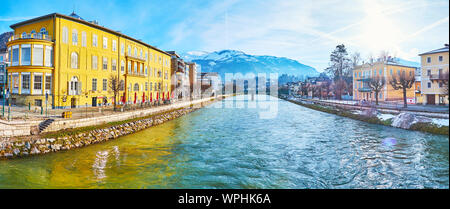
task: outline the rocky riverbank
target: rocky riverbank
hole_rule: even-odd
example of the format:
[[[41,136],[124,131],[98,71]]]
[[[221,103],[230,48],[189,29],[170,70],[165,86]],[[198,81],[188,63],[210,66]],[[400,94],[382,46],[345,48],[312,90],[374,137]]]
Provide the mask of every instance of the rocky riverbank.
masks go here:
[[[390,126],[410,130],[426,132],[436,134],[449,135],[449,126],[438,126],[432,123],[431,124],[431,119],[421,116],[415,115],[411,113],[399,113],[396,117],[387,120],[383,120],[377,117],[377,110],[374,108],[362,111],[358,114],[353,112],[349,110],[336,107],[324,106],[307,102],[297,101],[281,98],[285,100],[305,107],[323,112],[334,114],[339,116],[351,118],[356,120],[363,121],[369,123]]]
[[[0,141],[0,159],[4,159],[18,157],[22,157],[66,150],[77,148],[118,138],[125,135],[131,134],[144,129],[164,123],[187,114],[200,108],[205,105],[198,107],[192,106],[180,109],[178,109],[130,121],[117,122],[113,125],[101,128],[96,128],[86,131],[62,131],[57,133],[49,134],[38,137],[28,137],[12,139]]]

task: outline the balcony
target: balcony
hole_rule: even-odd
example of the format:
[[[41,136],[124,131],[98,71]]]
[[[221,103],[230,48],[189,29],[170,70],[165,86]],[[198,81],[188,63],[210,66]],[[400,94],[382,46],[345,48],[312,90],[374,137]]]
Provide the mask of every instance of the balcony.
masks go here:
[[[8,42],[14,41],[17,40],[31,39],[38,40],[52,41],[52,37],[49,35],[37,33],[33,33],[31,34],[19,34],[11,36],[8,40]]]
[[[361,87],[363,88],[358,88],[358,91],[361,92],[370,92],[373,90],[371,88],[365,87]]]
[[[430,74],[428,75],[430,80],[433,81],[440,81],[447,80],[449,79],[448,74],[444,74],[438,73],[440,74]]]

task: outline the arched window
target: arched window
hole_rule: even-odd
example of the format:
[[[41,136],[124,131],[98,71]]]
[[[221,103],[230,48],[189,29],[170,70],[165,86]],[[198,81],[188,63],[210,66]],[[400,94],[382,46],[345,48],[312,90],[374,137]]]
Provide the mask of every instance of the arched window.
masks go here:
[[[140,84],[136,83],[134,85],[134,91],[139,91],[139,85]]]
[[[141,48],[140,53],[140,57],[142,60],[143,56],[143,52]]]
[[[69,95],[79,95],[81,91],[81,85],[80,85],[77,77],[75,76],[73,76],[70,81],[69,86]]]
[[[71,57],[71,68],[74,69],[78,69],[78,54],[76,52],[72,52]]]
[[[30,33],[33,38],[34,38],[38,37],[36,35],[36,31],[34,30],[32,30],[31,33]]]
[[[134,56],[137,57],[137,48],[135,46],[134,51]]]
[[[45,27],[44,27],[40,29],[40,34],[44,35],[48,35],[48,32]]]
[[[128,61],[128,74],[131,74],[132,70],[132,68],[131,61]]]
[[[26,32],[23,32],[21,36],[23,37],[21,38],[26,38],[27,35]]]

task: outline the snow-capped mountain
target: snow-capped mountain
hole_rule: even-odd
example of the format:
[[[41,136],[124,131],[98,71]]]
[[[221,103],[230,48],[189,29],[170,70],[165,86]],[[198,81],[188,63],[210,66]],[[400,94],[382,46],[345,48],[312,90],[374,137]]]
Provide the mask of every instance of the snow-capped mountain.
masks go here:
[[[244,75],[247,73],[253,73],[256,75],[259,73],[278,73],[279,76],[286,74],[296,76],[315,76],[319,74],[315,68],[303,64],[295,60],[282,57],[250,55],[241,51],[233,50],[223,50],[209,53],[202,51],[193,51],[185,53],[181,55],[184,60],[194,62],[201,66],[201,72],[218,72],[223,78],[226,73],[241,73]]]

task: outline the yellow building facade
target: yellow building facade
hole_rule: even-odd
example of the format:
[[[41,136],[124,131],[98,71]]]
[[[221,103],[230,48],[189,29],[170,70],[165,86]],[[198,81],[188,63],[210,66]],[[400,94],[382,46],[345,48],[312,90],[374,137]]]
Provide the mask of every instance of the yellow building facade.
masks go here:
[[[411,76],[414,77],[416,68],[414,67],[400,65],[392,62],[386,61],[378,61],[380,62],[368,63],[354,67],[356,68],[353,71],[353,92],[354,100],[359,100],[374,101],[376,100],[374,91],[368,86],[368,79],[378,76],[384,78],[386,82],[384,86],[380,92],[378,96],[378,101],[403,101],[403,90],[395,90],[389,83],[394,77],[398,77],[403,74],[407,76]],[[415,99],[415,87],[413,84],[412,88],[408,89],[406,93],[407,99],[409,103],[414,103]]]
[[[12,103],[19,105],[41,106],[47,103],[55,108],[68,108],[73,107],[96,106],[103,104],[112,104],[114,94],[109,84],[114,77],[121,83],[117,102],[131,104],[166,99],[171,96],[170,54],[141,41],[100,26],[93,22],[86,21],[73,13],[69,16],[55,13],[11,25],[15,35],[8,40],[7,47],[11,57],[12,65],[8,67]]]
[[[445,47],[424,53],[418,55],[421,57],[421,66],[422,70],[421,75],[421,86],[422,100],[423,104],[436,105],[434,104],[449,105],[448,94],[446,92],[445,81],[448,86],[449,58],[449,47],[446,43]]]

